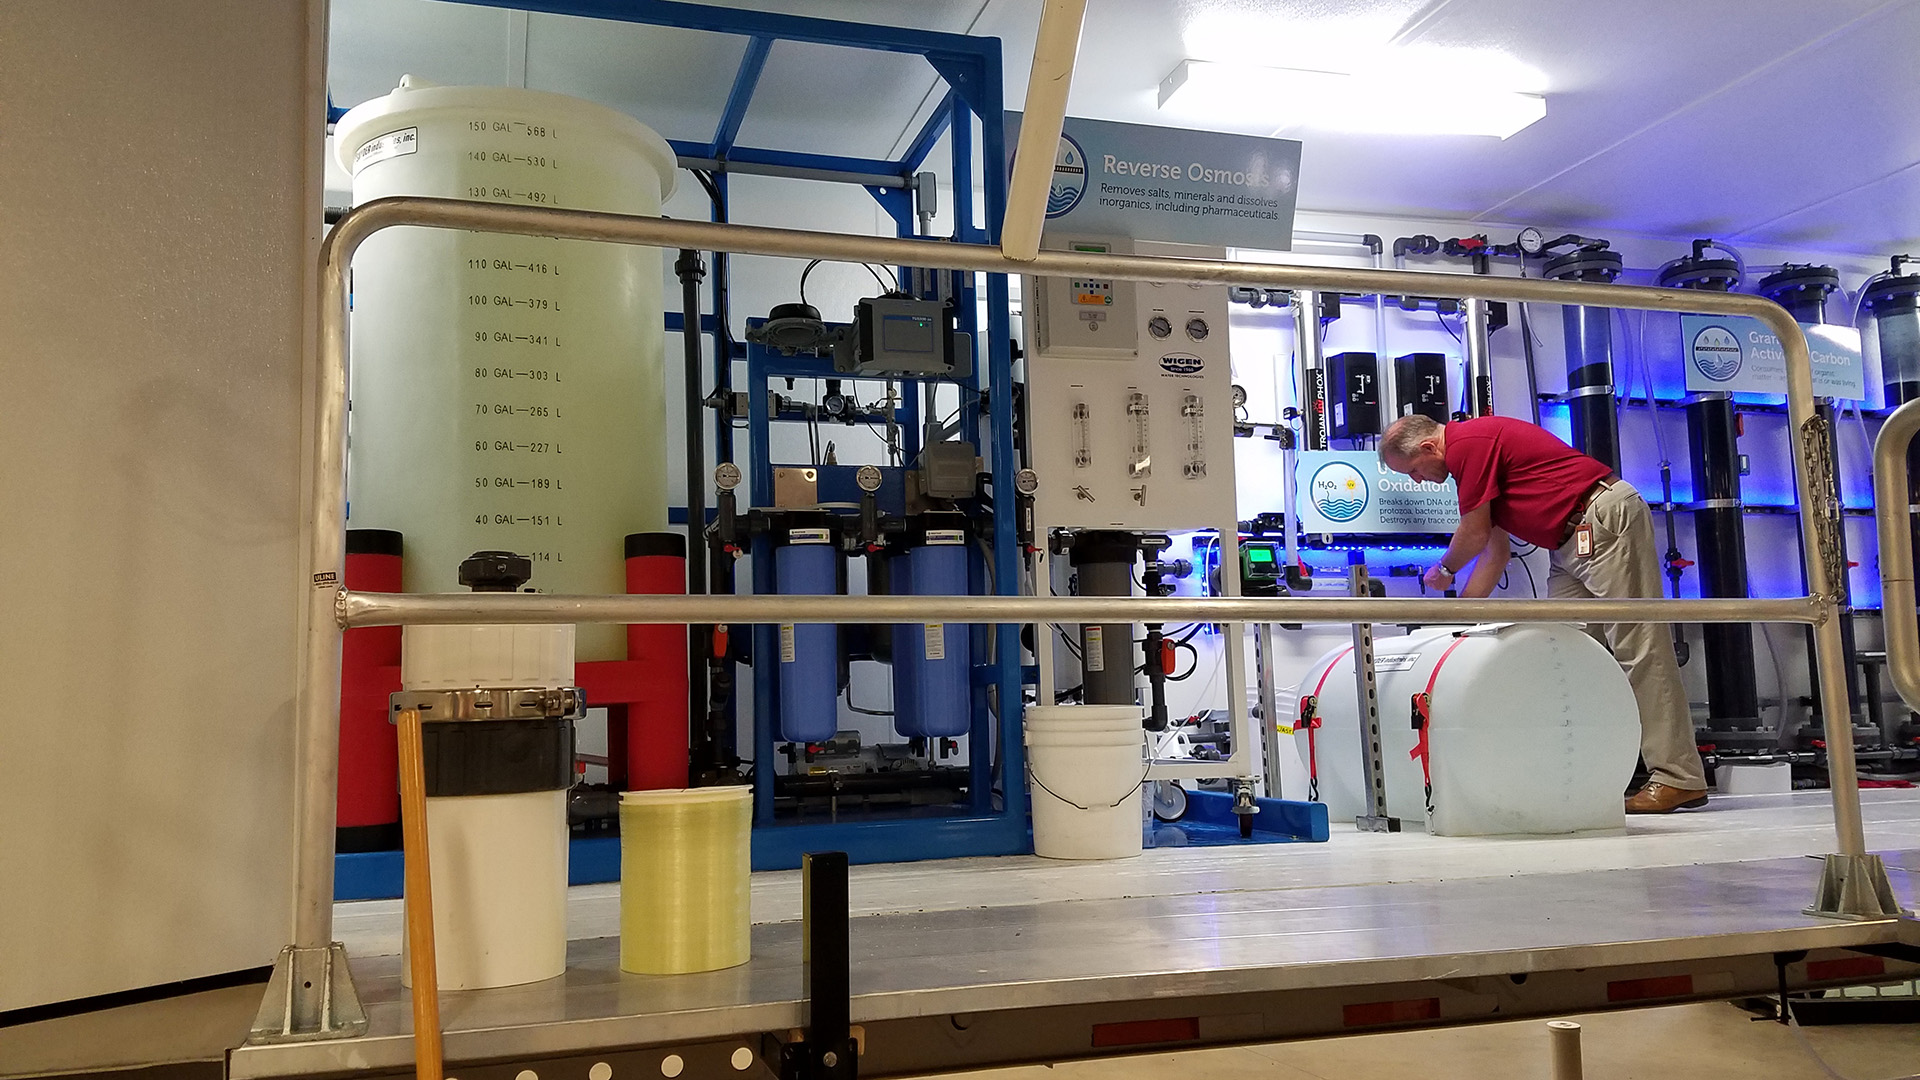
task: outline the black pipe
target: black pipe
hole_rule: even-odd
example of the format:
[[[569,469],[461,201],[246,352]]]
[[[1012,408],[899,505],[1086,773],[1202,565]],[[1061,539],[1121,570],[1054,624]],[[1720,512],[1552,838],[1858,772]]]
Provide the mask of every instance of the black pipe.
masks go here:
[[[776,774],[773,780],[775,797],[794,798],[840,796],[889,795],[921,790],[948,789],[958,791],[966,789],[969,777],[968,768],[947,766],[918,770],[863,772],[829,772],[800,775]]]
[[[1084,700],[1086,704],[1135,705],[1135,654],[1132,623],[1082,625],[1081,634]],[[1138,538],[1132,533],[1113,531],[1091,531],[1076,536],[1069,557],[1078,577],[1078,596],[1131,596]]]
[[[1839,274],[1832,267],[1788,264],[1759,282],[1758,294],[1781,305],[1801,324],[1826,324],[1826,298],[1840,286]],[[1841,634],[1851,723],[1859,716],[1861,707],[1859,680],[1853,676],[1857,653],[1849,583],[1844,573],[1830,584],[1838,601],[1839,626]],[[1837,415],[1830,398],[1818,398],[1815,407],[1816,415],[1825,423],[1827,459],[1834,464],[1835,494],[1839,497],[1843,492],[1838,466]],[[1813,627],[1804,628],[1808,651],[1810,687],[1815,717],[1821,716],[1818,667],[1815,662]],[[1848,560],[1845,528],[1837,526],[1835,538],[1843,565]],[[1814,512],[1809,492],[1802,491],[1803,512]]]
[[[1566,305],[1562,307],[1568,370],[1568,396],[1574,447],[1618,472],[1621,464],[1617,415],[1615,411],[1611,324],[1611,309]],[[1600,246],[1582,248],[1549,260],[1543,267],[1543,276],[1550,279],[1610,284],[1620,275],[1623,265],[1620,254]]]
[[[1698,508],[1693,511],[1701,596],[1717,598],[1746,598],[1750,592],[1737,444],[1738,424],[1730,392],[1690,393],[1685,403],[1693,493]],[[1701,627],[1711,730],[1754,730],[1760,727],[1755,654],[1751,624],[1706,624]],[[1739,284],[1740,270],[1737,260],[1705,258],[1708,244],[1696,240],[1693,255],[1669,266],[1660,274],[1659,285],[1725,293]]]
[[[685,473],[689,554],[687,565],[687,594],[707,594],[709,562],[706,539],[706,471],[703,441],[705,432],[699,284],[705,279],[705,268],[697,251],[682,249],[673,267],[682,287],[684,366]],[[688,706],[691,767],[694,775],[712,777],[724,768],[718,749],[723,737],[709,713],[709,664],[712,647],[711,626],[688,626]]]

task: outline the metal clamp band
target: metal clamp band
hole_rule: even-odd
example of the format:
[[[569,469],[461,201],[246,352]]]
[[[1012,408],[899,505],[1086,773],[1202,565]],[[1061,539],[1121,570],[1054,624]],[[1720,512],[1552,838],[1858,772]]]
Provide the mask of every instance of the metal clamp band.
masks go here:
[[[1611,397],[1615,394],[1615,386],[1596,384],[1570,389],[1560,396],[1562,400],[1570,400],[1582,397],[1603,395]]]
[[[1738,499],[1722,499],[1701,500],[1682,504],[1680,508],[1687,512],[1707,510],[1742,509],[1744,504]]]
[[[1701,391],[1687,394],[1681,398],[1679,403],[1682,407],[1727,401],[1732,400],[1732,393],[1725,391]]]
[[[586,711],[585,695],[578,687],[562,688],[510,688],[496,689],[476,688],[445,690],[401,691],[390,695],[391,712],[396,713],[405,709],[419,709],[423,722],[490,720],[583,719]]]

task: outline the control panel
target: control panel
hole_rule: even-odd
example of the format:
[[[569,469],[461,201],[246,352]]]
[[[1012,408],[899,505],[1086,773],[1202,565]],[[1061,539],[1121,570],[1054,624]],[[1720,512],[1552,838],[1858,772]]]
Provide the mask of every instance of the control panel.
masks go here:
[[[1073,278],[1026,279],[1024,295],[1037,299],[1029,319],[1028,377],[1034,467],[1039,476],[1035,515],[1049,527],[1147,529],[1211,528],[1234,516],[1232,383],[1227,342],[1227,293],[1224,286]],[[1220,257],[1218,250],[1095,239],[1057,241],[1049,237],[1049,248],[1122,252],[1126,244],[1138,253]]]

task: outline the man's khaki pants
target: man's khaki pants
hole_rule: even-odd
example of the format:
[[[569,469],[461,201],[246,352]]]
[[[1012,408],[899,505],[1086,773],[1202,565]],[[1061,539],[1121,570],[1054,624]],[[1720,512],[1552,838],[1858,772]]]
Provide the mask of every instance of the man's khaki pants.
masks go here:
[[[1681,790],[1704,791],[1707,786],[1668,625],[1663,623],[1589,625],[1589,632],[1608,646],[1626,673],[1638,705],[1642,734],[1642,755],[1653,781]],[[1577,551],[1577,536],[1552,553],[1548,592],[1553,598],[1657,598],[1663,594],[1650,511],[1642,496],[1626,481],[1616,481],[1592,500],[1580,521],[1592,530],[1591,554],[1583,558]]]

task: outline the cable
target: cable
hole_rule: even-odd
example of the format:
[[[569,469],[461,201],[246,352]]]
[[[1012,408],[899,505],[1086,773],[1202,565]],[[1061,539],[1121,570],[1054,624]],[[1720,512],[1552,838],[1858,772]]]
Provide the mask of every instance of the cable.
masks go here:
[[[874,276],[884,294],[891,294],[898,291],[897,283],[890,283],[880,274],[873,264],[867,263],[860,264],[868,269],[870,274]]]
[[[847,707],[853,712],[863,715],[881,717],[891,717],[896,714],[891,710],[872,710],[860,707],[853,702],[851,694],[851,681],[844,692]]]
[[[805,291],[808,277],[815,267],[825,260],[815,258],[810,261],[802,271],[799,281],[799,291],[800,301],[803,305],[807,303]]]

